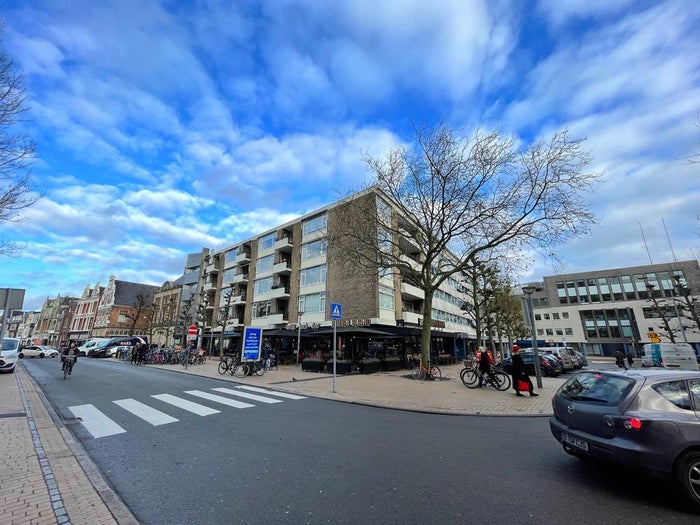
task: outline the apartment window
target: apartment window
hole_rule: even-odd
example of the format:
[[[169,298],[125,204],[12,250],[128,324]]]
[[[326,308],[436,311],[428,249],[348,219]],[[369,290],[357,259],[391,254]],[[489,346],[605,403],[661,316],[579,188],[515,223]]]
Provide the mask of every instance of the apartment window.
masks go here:
[[[304,221],[302,226],[303,230],[303,235],[308,235],[312,233],[327,228],[327,214],[323,214],[315,217]]]
[[[569,336],[573,336],[573,329],[571,328],[565,328],[564,331],[565,331],[565,335]]]
[[[552,318],[555,320],[559,320],[560,318],[560,314],[555,312],[555,313],[552,314]]]
[[[302,287],[315,285],[325,283],[326,281],[326,275],[327,269],[326,265],[321,265],[301,270],[300,275],[300,286]]]
[[[393,289],[385,286],[379,286],[379,305],[380,309],[385,309],[394,310],[394,293]]]
[[[302,261],[317,257],[324,256],[327,254],[327,239],[324,238],[313,242],[303,244],[301,252],[301,259]]]
[[[127,320],[127,315],[129,313],[125,310],[120,310],[119,312],[118,319],[118,323],[125,323]]]
[[[544,319],[546,320],[550,320],[550,315],[551,314],[547,313],[542,314],[544,315]]]
[[[276,233],[272,233],[258,239],[258,251],[267,250],[273,248],[276,240]]]
[[[569,313],[567,312],[562,312],[561,315],[562,315],[562,319],[569,319]]]
[[[256,295],[261,294],[268,293],[272,290],[273,278],[269,277],[263,279],[255,280],[254,285],[254,292]]]
[[[546,329],[546,335],[551,336],[555,335],[553,333],[553,329],[548,329],[550,328]]]
[[[563,336],[563,329],[559,328],[556,328],[555,330],[555,334],[558,336]]]
[[[541,319],[541,314],[535,314],[534,316],[536,321],[540,321]]]
[[[325,313],[326,305],[326,295],[324,291],[320,293],[316,294],[303,295],[299,297],[299,311],[303,311],[305,313]]]
[[[232,249],[225,252],[224,260],[224,264],[226,265],[231,263],[234,261],[238,254],[238,249],[237,247]]]
[[[538,336],[540,336],[544,335],[544,330],[540,328],[538,328],[537,331]]]
[[[232,283],[234,278],[236,274],[236,270],[232,268],[232,269],[225,270],[223,273],[222,281],[224,284],[228,283]]]
[[[257,318],[269,316],[271,313],[271,301],[262,301],[258,302],[254,302],[252,305],[252,317]]]
[[[272,271],[273,266],[274,262],[274,255],[270,255],[260,258],[258,258],[256,262],[256,273],[260,273]]]

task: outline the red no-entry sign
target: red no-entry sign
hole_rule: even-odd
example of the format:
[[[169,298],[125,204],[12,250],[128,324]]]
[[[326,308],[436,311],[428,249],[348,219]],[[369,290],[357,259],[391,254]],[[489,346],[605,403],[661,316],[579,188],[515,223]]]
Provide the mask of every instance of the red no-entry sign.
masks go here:
[[[191,335],[197,335],[198,331],[198,327],[195,325],[190,325],[188,329],[188,334]]]

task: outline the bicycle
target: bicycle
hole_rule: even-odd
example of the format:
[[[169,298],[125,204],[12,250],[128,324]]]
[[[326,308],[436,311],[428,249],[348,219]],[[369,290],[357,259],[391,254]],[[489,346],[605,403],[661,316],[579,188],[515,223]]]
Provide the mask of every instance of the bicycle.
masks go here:
[[[505,391],[509,389],[511,385],[511,380],[510,376],[494,365],[488,373],[484,374],[480,371],[478,367],[466,368],[460,373],[460,377],[465,387],[472,389],[478,388],[481,385],[488,386],[492,386],[500,391]]]
[[[223,375],[227,373],[227,372],[233,375],[237,367],[240,363],[236,357],[232,355],[228,355],[221,358],[218,366],[218,370],[219,374]]]
[[[422,360],[418,359],[411,358],[417,365],[413,367],[411,371],[411,375],[413,379],[421,380],[428,379],[437,381],[441,379],[441,371],[439,367],[435,365],[431,365],[429,361],[427,366],[422,365]]]
[[[63,379],[65,380],[68,375],[71,375],[72,369],[76,358],[72,357],[64,356],[63,362],[62,363]]]
[[[236,377],[241,378],[245,377],[254,373],[260,376],[264,376],[265,370],[264,361],[254,361],[250,363],[241,363],[236,367],[234,372]]]

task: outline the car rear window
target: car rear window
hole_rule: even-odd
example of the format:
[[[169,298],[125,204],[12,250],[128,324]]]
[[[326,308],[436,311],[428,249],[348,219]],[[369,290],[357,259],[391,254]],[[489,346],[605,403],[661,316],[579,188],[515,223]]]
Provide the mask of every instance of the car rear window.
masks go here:
[[[588,401],[597,403],[618,404],[627,394],[631,390],[635,383],[634,379],[598,373],[579,373],[568,380],[560,389],[559,393],[572,399],[580,401]]]
[[[685,381],[682,380],[678,381],[672,381],[660,383],[657,384],[652,387],[656,392],[679,408],[686,410],[692,410],[692,407],[689,393]]]

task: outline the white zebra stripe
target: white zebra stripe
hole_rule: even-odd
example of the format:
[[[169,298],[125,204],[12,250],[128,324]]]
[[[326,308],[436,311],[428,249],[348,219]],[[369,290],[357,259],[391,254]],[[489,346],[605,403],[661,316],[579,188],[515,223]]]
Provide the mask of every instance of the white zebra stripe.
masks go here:
[[[179,421],[178,419],[133,399],[124,399],[122,400],[115,400],[114,403],[133,414],[154,426],[157,426]]]
[[[256,406],[254,405],[234,400],[221,396],[197,390],[193,390],[191,391],[185,391],[185,393],[195,396],[210,400],[219,403],[237,408],[250,408]]]
[[[159,394],[157,395],[152,395],[151,397],[200,416],[205,416],[220,413],[220,411],[182,398],[168,394]]]
[[[288,393],[269,390],[258,387],[241,385],[237,387],[237,388],[265,394],[270,395],[276,396],[288,399],[298,400],[301,399],[305,399],[305,396],[302,396]]]
[[[281,403],[282,401],[278,399],[275,399],[254,394],[231,389],[227,388],[215,388],[212,390],[245,398],[264,403],[270,404],[277,403]]]
[[[81,419],[81,422],[85,429],[95,438],[105,437],[126,432],[127,431],[105,415],[92,404],[75,406],[68,407],[75,417]]]

